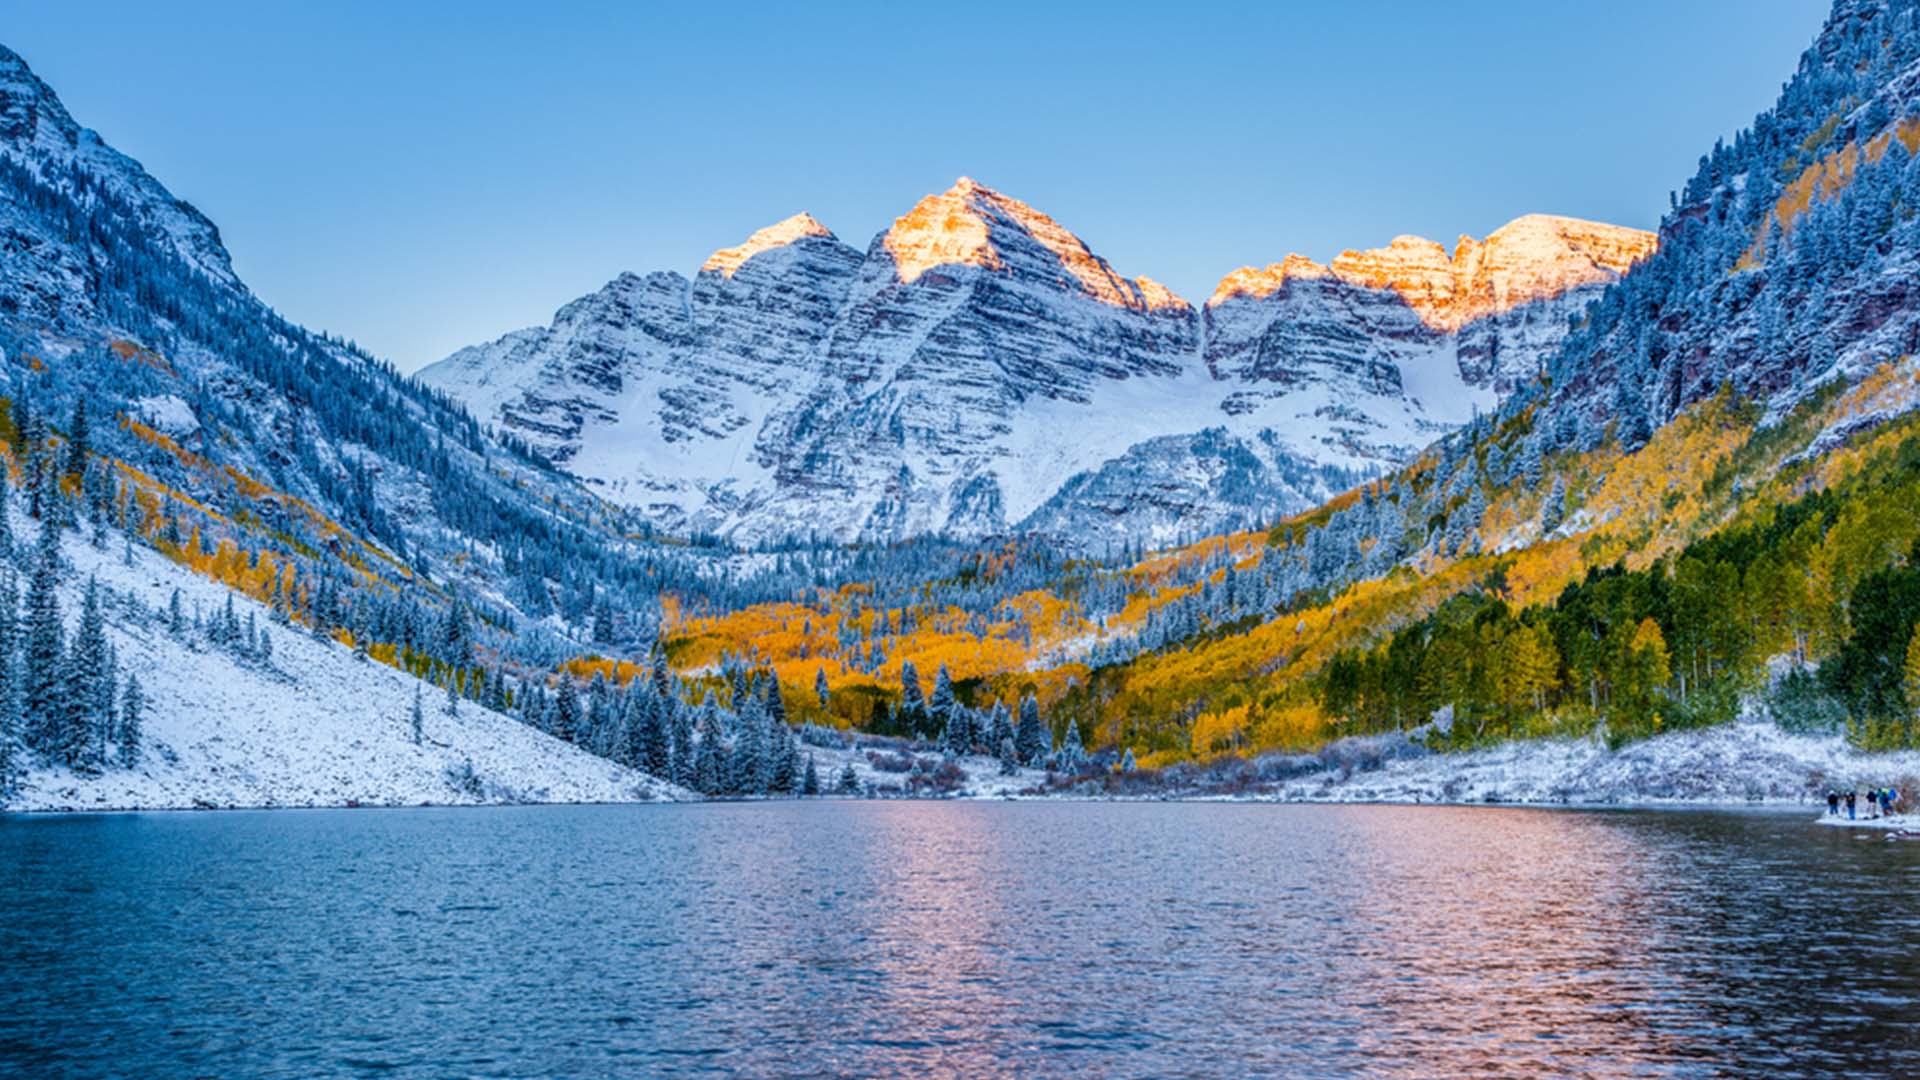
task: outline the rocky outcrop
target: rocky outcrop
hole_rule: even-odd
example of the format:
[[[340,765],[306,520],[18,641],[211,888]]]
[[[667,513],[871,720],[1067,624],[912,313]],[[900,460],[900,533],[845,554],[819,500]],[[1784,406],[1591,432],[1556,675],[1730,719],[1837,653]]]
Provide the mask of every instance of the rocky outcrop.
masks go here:
[[[1380,382],[1388,365],[1405,370],[1408,363],[1454,367],[1471,386],[1490,386],[1502,395],[1537,374],[1565,336],[1567,320],[1657,246],[1653,233],[1561,217],[1530,215],[1509,223],[1482,240],[1461,236],[1450,256],[1438,242],[1402,235],[1383,248],[1343,252],[1326,266],[1297,255],[1263,269],[1243,268],[1225,277],[1208,303],[1208,365],[1215,373],[1236,374],[1257,383],[1330,377]]]

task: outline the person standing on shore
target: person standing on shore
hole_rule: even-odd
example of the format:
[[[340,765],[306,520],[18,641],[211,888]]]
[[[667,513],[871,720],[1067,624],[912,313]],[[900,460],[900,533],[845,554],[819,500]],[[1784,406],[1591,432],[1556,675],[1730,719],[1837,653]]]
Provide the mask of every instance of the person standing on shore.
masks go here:
[[[1830,789],[1826,795],[1829,816],[1838,816],[1839,810],[1839,796],[1838,792]]]
[[[1850,821],[1856,819],[1856,801],[1857,797],[1855,791],[1849,790],[1844,797],[1847,810],[1847,815]]]

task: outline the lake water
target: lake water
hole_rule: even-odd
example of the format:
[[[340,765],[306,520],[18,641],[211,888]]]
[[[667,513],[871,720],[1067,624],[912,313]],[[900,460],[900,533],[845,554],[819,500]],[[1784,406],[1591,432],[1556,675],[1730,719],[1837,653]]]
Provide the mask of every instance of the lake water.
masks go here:
[[[1920,844],[1809,824],[1814,812],[1618,812],[1175,804],[820,803],[0,817],[0,1076],[564,1076],[734,1074],[777,1076],[1717,1075],[1920,1075]]]

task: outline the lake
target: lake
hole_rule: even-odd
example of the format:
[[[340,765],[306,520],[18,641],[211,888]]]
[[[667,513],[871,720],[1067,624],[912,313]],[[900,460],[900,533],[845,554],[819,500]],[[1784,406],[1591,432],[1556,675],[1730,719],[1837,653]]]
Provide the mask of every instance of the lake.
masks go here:
[[[793,802],[760,804],[251,812],[0,818],[0,1074],[12,1076],[267,1076],[946,1075],[1125,1076],[1615,1074],[1822,1076],[1920,1074],[1920,844],[1810,824],[1815,812],[1629,811],[1100,803]]]

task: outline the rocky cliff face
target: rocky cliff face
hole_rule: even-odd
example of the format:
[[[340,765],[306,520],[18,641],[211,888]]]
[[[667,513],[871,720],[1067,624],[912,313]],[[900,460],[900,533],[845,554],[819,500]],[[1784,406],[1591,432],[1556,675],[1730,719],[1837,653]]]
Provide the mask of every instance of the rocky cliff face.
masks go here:
[[[1208,365],[1217,374],[1237,374],[1259,385],[1285,379],[1332,377],[1371,383],[1387,391],[1391,365],[1406,373],[1408,364],[1454,366],[1468,383],[1505,393],[1536,375],[1565,335],[1567,320],[1657,246],[1652,233],[1568,218],[1532,215],[1515,220],[1481,240],[1461,236],[1451,256],[1437,243],[1417,237],[1398,236],[1386,248],[1343,252],[1326,267],[1297,255],[1264,269],[1244,268],[1225,277],[1208,304]]]
[[[674,275],[624,279],[562,311],[554,324],[460,352],[420,374],[620,500],[648,508],[668,525],[761,538],[810,531],[846,539],[1035,530],[1102,542],[1235,525],[1306,506],[1358,478],[1388,468],[1533,376],[1566,333],[1567,317],[1654,247],[1651,234],[1563,218],[1523,217],[1481,241],[1463,237],[1452,252],[1411,236],[1321,265],[1301,257],[1230,274],[1200,311],[1150,278],[1124,276],[1050,216],[967,178],[919,202],[859,254],[802,214],[713,255],[690,286]]]

